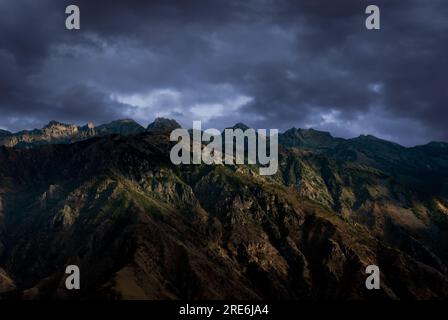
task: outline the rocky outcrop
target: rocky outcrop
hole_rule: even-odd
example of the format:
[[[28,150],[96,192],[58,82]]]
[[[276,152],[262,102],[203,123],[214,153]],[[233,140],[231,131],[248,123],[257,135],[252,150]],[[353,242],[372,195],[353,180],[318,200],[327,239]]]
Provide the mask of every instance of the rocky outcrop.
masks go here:
[[[16,287],[13,280],[10,278],[2,268],[0,268],[0,295],[5,295],[14,291],[15,289],[16,291]]]
[[[176,121],[172,119],[162,118],[163,117],[158,117],[152,123],[148,125],[147,130],[147,131],[152,132],[171,132],[171,131],[176,129],[181,128],[180,124]]]
[[[29,131],[23,131],[13,134],[10,133],[0,134],[0,145],[8,147],[29,148],[47,144],[65,144],[88,139],[93,137],[110,135],[112,134],[129,135],[144,132],[144,128],[132,120],[127,119],[125,120],[119,120],[96,127],[91,122],[84,126],[78,126],[71,124],[66,124],[54,121],[49,122],[48,124],[41,129],[36,129]]]

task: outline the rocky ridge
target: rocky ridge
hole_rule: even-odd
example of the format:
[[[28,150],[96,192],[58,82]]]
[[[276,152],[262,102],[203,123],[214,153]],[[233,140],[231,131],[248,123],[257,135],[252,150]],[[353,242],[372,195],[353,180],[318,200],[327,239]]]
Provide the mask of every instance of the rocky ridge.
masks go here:
[[[448,155],[445,143],[434,143],[414,148],[407,148],[372,137],[345,140],[332,137],[325,133],[308,130],[289,133],[285,141],[280,135],[280,169],[275,176],[261,177],[253,166],[172,165],[169,159],[170,142],[167,130],[152,130],[132,135],[110,135],[69,144],[51,144],[30,149],[0,147],[0,296],[7,298],[26,298],[189,299],[440,299],[448,297]],[[77,293],[64,291],[64,267],[68,264],[77,264],[83,272],[83,289]],[[381,269],[381,290],[365,290],[365,266],[376,263]]]

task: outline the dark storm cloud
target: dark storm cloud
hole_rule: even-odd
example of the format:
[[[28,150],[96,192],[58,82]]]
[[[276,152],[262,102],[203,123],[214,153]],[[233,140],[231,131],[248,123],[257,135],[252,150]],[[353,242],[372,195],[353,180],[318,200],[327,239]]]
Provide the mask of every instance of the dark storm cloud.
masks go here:
[[[146,125],[156,116],[174,116],[188,126],[193,119],[202,119],[210,126],[225,127],[241,120],[253,126],[266,128],[311,127],[331,131],[334,135],[351,136],[368,133],[407,144],[422,143],[432,140],[448,140],[446,128],[448,92],[446,86],[447,58],[448,5],[442,0],[376,1],[330,0],[296,1],[104,1],[2,0],[0,6],[0,126],[14,130],[41,125],[51,119],[81,123],[92,120],[98,123],[124,117],[132,117]],[[364,29],[365,7],[373,2],[382,9],[382,31],[368,31]],[[65,31],[65,6],[76,3],[81,9],[81,31]]]

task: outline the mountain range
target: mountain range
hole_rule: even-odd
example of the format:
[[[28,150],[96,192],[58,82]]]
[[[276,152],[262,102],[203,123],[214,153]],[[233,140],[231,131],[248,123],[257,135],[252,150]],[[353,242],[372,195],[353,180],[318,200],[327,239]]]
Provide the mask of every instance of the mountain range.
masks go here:
[[[329,133],[310,129],[290,129],[279,135],[279,170],[274,176],[260,176],[254,165],[219,166],[201,165],[173,165],[168,157],[170,149],[169,132],[180,125],[175,121],[159,118],[145,129],[132,120],[121,120],[97,127],[68,125],[53,121],[42,129],[13,133],[0,130],[0,297],[6,299],[361,299],[448,299],[448,144],[440,142],[409,148],[371,136],[362,136],[352,139],[333,138]],[[67,291],[64,286],[65,265],[77,264],[81,271],[81,290]],[[381,271],[381,289],[366,290],[366,265],[378,265]]]

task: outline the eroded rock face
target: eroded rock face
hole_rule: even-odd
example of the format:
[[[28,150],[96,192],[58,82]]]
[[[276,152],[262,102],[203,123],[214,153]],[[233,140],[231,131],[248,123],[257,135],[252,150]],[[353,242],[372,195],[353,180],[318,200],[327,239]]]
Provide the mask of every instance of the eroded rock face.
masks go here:
[[[0,266],[4,271],[4,281],[21,298],[84,298],[99,297],[113,299],[139,298],[146,299],[323,299],[428,299],[448,297],[448,280],[446,248],[446,204],[443,199],[443,183],[437,191],[423,193],[408,184],[409,173],[395,177],[388,170],[348,161],[340,162],[325,154],[299,149],[282,150],[279,174],[272,177],[260,177],[255,169],[249,167],[211,166],[173,166],[169,159],[169,136],[164,133],[149,132],[138,135],[106,137],[68,145],[56,145],[28,150],[0,148],[0,189],[3,200],[4,232],[0,234],[0,243],[4,248],[0,256]],[[83,286],[80,292],[67,292],[64,288],[64,267],[74,263],[82,269]],[[373,263],[381,267],[381,290],[369,291],[365,289],[365,267]],[[444,177],[443,167],[438,175]]]
[[[0,270],[0,295],[4,295],[14,291],[16,289],[15,285],[13,281],[6,273],[1,267]]]
[[[29,131],[23,131],[13,134],[5,131],[3,134],[0,134],[0,145],[8,147],[16,147],[29,148],[41,145],[55,143],[70,143],[88,139],[97,136],[104,136],[114,134],[128,135],[140,133],[145,131],[143,127],[132,120],[126,119],[116,121],[96,127],[90,122],[84,126],[78,126],[71,124],[66,124],[55,121],[51,121],[41,129],[37,129]]]
[[[37,145],[47,143],[63,142],[73,138],[78,137],[85,136],[85,138],[90,137],[89,132],[81,132],[77,126],[69,124],[65,124],[54,121],[52,121],[40,130],[27,131],[23,131],[15,134],[6,135],[0,138],[0,144],[8,147],[32,145]]]

